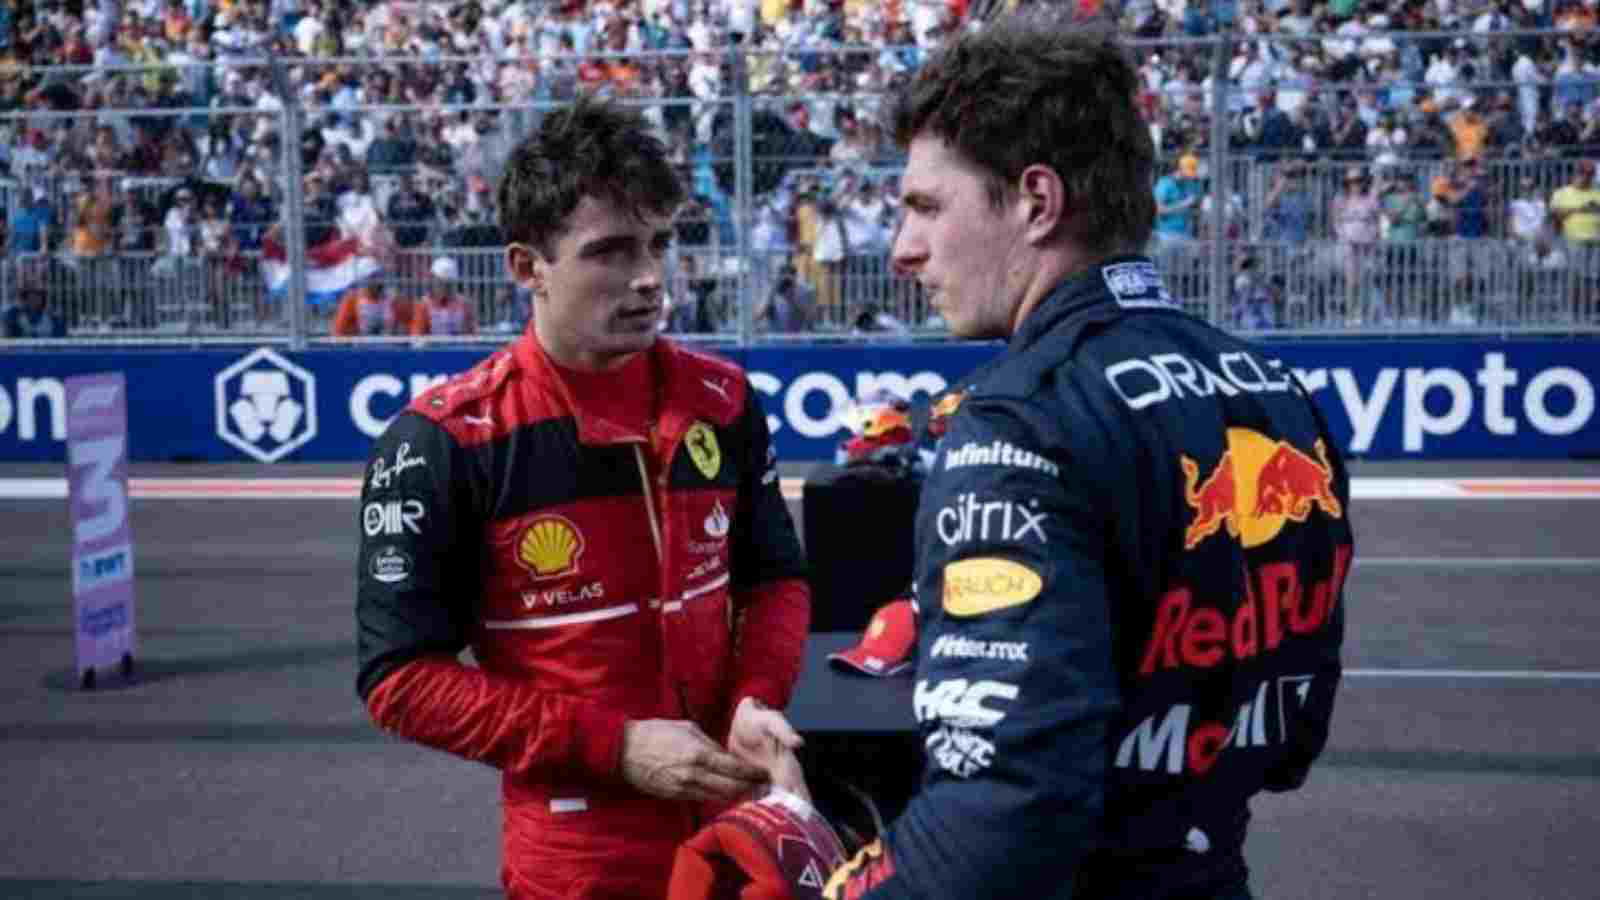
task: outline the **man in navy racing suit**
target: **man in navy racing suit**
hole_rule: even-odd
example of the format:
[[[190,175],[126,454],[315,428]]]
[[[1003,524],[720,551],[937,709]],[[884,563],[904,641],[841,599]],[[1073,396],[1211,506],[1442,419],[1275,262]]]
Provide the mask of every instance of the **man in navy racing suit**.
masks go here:
[[[1250,897],[1243,849],[1252,794],[1298,788],[1326,742],[1341,666],[1343,584],[1352,556],[1347,473],[1335,442],[1303,388],[1279,362],[1179,309],[1152,261],[1140,255],[1153,221],[1151,137],[1134,104],[1137,73],[1109,33],[1074,29],[1043,14],[1000,19],[947,45],[895,98],[893,127],[910,156],[901,181],[903,216],[892,253],[898,271],[915,277],[958,337],[1008,339],[1004,351],[936,404],[943,432],[916,513],[916,595],[920,617],[913,704],[927,756],[921,787],[898,820],[828,880],[829,898],[1067,897],[1232,900]]]

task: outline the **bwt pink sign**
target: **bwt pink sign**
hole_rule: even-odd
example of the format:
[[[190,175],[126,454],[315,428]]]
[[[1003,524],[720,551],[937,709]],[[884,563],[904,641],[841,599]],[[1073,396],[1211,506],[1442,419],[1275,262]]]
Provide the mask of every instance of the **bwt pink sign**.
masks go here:
[[[73,526],[73,576],[77,669],[82,684],[92,687],[94,670],[122,665],[124,674],[130,674],[135,647],[133,542],[130,528],[127,480],[126,380],[121,373],[69,377],[66,381],[68,479],[70,515]]]

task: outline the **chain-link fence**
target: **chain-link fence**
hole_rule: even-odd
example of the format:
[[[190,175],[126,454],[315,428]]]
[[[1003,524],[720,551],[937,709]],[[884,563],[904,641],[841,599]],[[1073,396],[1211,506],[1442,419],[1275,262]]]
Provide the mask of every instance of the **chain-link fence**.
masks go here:
[[[533,303],[506,275],[492,191],[511,147],[551,108],[583,90],[601,89],[641,108],[668,144],[692,197],[680,216],[669,275],[669,330],[685,336],[743,340],[943,335],[941,323],[910,282],[893,277],[888,258],[898,213],[896,179],[903,158],[878,125],[887,90],[916,69],[924,47],[854,48],[489,57],[262,59],[215,64],[39,70],[47,80],[80,79],[77,108],[46,104],[0,114],[10,152],[0,190],[9,230],[0,287],[7,301],[31,286],[74,339],[282,337],[296,342],[374,335],[498,339],[525,326]],[[1151,248],[1187,308],[1233,330],[1282,334],[1594,331],[1600,315],[1600,206],[1588,158],[1600,154],[1600,81],[1562,54],[1600,57],[1600,43],[1564,32],[1357,33],[1344,31],[1132,40],[1161,164],[1153,189],[1160,209]],[[426,303],[448,294],[472,311],[418,335],[409,316],[367,315],[374,304]]]

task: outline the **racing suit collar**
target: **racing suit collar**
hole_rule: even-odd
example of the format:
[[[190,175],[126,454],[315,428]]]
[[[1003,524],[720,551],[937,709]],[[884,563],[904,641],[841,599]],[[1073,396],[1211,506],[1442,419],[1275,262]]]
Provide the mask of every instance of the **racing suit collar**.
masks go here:
[[[1066,318],[1105,304],[1110,310],[1153,309],[1178,309],[1177,305],[1165,286],[1159,270],[1149,256],[1126,254],[1103,258],[1064,279],[1030,312],[1009,340],[1009,348],[1014,351],[1023,350],[1055,327]]]
[[[689,353],[669,339],[659,336],[646,352],[654,369],[658,415],[668,415],[669,420],[659,423],[663,437],[674,437],[696,419],[705,419],[722,425],[733,421],[741,411],[743,395],[731,382],[721,385],[721,393],[708,390],[699,374],[701,367],[688,364]],[[513,352],[519,367],[531,375],[539,389],[549,391],[557,401],[560,409],[573,415],[579,444],[594,446],[645,441],[649,438],[611,420],[607,410],[580,406],[530,326],[516,342]],[[662,403],[664,397],[672,397],[670,405]]]

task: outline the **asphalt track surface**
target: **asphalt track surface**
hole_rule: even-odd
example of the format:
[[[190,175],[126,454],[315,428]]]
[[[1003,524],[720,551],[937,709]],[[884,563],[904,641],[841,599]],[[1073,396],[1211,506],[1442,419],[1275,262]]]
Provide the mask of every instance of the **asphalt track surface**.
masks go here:
[[[496,772],[386,737],[369,724],[352,691],[355,500],[136,500],[133,504],[140,673],[130,686],[111,679],[95,692],[77,691],[72,673],[68,522],[64,501],[4,499],[0,512],[0,898],[482,899],[498,896],[498,790]],[[1326,759],[1301,793],[1258,798],[1248,853],[1259,898],[1481,898],[1485,900],[1595,898],[1600,887],[1600,605],[1600,501],[1593,499],[1362,500],[1351,505],[1359,552],[1347,592],[1349,669]],[[360,475],[350,467],[147,467],[134,475]],[[1427,468],[1426,475],[1600,476],[1592,464]],[[0,476],[61,475],[59,466],[0,468]]]

